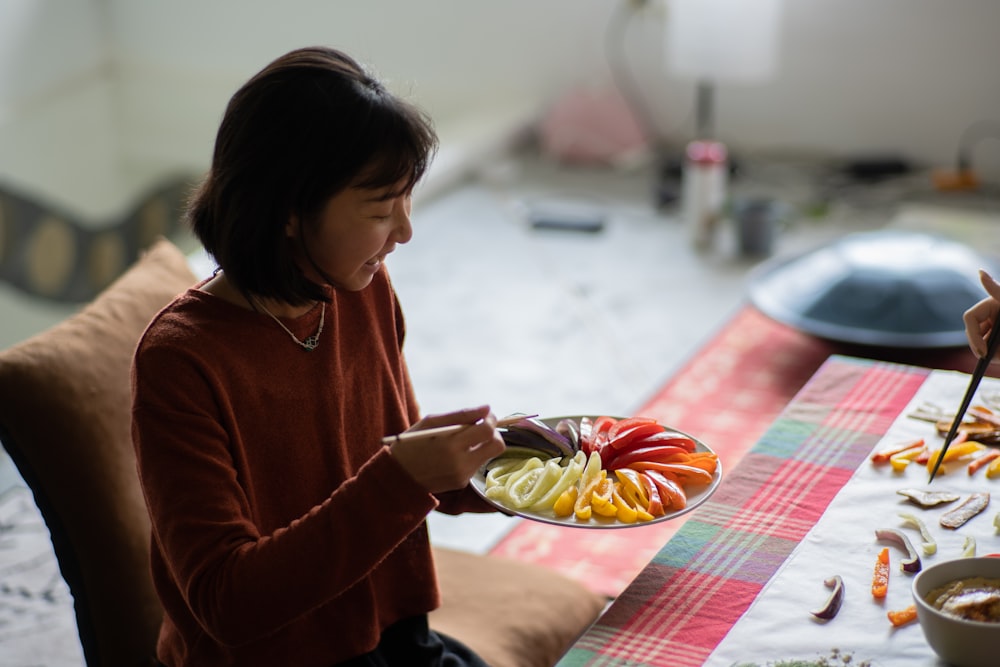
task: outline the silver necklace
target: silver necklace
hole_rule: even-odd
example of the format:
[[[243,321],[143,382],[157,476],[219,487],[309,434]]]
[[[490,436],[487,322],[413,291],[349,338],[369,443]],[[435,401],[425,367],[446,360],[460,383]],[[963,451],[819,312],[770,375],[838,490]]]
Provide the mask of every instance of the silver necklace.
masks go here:
[[[294,342],[307,351],[313,351],[318,345],[320,336],[324,328],[326,307],[323,305],[321,313],[319,325],[316,333],[303,340],[299,340],[292,331],[288,329],[285,325],[258,300],[255,297],[254,302],[258,306],[268,315],[291,337]]]

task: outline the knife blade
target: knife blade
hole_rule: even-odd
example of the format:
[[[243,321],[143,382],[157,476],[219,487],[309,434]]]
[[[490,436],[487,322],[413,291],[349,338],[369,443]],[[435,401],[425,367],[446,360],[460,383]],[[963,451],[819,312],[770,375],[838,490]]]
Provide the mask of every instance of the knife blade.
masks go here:
[[[993,324],[988,340],[987,353],[979,359],[972,375],[970,382],[958,411],[944,440],[944,444],[930,473],[928,484],[932,482],[942,463],[948,448],[957,435],[960,426],[982,379],[995,353],[1000,342],[1000,320]]]

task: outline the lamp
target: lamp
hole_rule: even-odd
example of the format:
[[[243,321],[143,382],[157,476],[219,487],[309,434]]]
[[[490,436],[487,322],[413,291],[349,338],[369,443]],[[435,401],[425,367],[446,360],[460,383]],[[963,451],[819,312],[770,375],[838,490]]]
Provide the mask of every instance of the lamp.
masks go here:
[[[714,87],[719,82],[751,84],[767,80],[775,70],[778,46],[778,31],[782,0],[667,0],[665,58],[669,69],[681,78],[696,81],[696,138],[687,148],[684,167],[682,202],[686,222],[691,226],[695,244],[701,248],[710,245],[726,199],[728,156],[727,148],[715,138]]]

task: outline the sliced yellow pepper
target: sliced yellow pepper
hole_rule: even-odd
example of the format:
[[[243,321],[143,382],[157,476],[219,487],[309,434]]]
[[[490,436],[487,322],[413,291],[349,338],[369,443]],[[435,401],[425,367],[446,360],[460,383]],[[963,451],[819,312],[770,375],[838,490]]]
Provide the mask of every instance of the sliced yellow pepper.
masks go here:
[[[991,479],[1000,476],[1000,459],[995,459],[988,464],[985,473],[986,477]]]
[[[920,455],[926,449],[922,446],[918,446],[890,456],[889,462],[893,470],[897,472],[901,472],[906,469],[909,463]]]
[[[620,468],[615,470],[616,475],[624,488],[623,497],[628,499],[631,494],[636,500],[643,508],[648,508],[649,500],[644,485],[639,477],[638,472],[630,468]]]
[[[613,480],[607,478],[605,473],[594,489],[591,499],[591,504],[593,511],[600,515],[608,517],[615,517],[617,513],[617,508],[613,502],[613,498],[614,484]]]
[[[578,485],[580,489],[574,505],[574,513],[579,521],[589,521],[592,516],[593,510],[592,502],[593,496],[595,490],[605,477],[600,474],[588,480],[585,472]]]
[[[575,484],[565,489],[553,505],[553,511],[557,517],[568,517],[574,513],[575,502],[578,495],[578,488]]]
[[[982,451],[986,446],[978,442],[966,440],[960,443],[956,443],[951,445],[945,454],[942,463],[952,461]],[[927,469],[929,473],[934,467],[942,450],[938,449],[931,452],[927,464]],[[945,472],[943,468],[939,472]]]
[[[614,484],[612,492],[612,502],[617,511],[616,516],[618,520],[624,523],[635,523],[638,519],[638,511],[627,502],[619,493],[620,484]]]

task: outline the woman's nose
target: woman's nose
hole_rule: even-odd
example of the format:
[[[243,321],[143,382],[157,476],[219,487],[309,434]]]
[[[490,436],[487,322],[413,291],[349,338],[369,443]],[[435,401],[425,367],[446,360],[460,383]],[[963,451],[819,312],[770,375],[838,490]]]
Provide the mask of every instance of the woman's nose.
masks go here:
[[[410,213],[411,209],[409,197],[404,200],[399,202],[395,208],[394,215],[397,221],[395,227],[395,240],[399,243],[404,244],[411,240],[413,233],[410,217]]]

